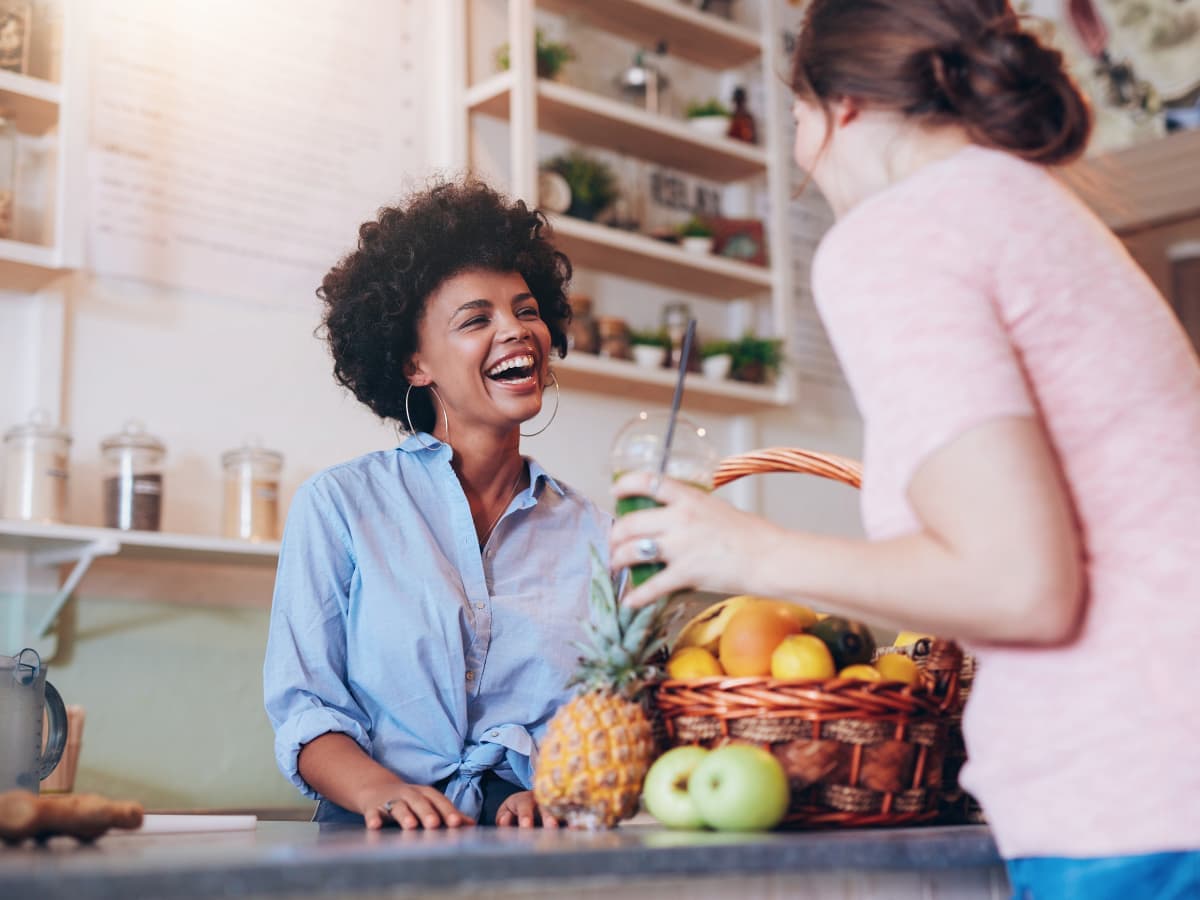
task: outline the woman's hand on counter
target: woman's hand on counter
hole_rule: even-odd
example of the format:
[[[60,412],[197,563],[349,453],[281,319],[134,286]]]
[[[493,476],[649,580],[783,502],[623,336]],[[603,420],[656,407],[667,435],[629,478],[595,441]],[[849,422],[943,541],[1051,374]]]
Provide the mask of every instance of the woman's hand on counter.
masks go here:
[[[524,828],[531,828],[540,823],[543,827],[557,828],[559,824],[557,819],[542,811],[534,800],[532,791],[522,791],[513,794],[506,798],[497,810],[495,824],[499,827],[510,827],[515,825]]]
[[[403,829],[410,830],[419,828],[434,829],[444,826],[451,828],[473,826],[475,821],[458,810],[442,792],[433,787],[402,783],[375,787],[363,792],[360,801],[360,809],[368,829],[380,829],[388,820],[393,821]]]

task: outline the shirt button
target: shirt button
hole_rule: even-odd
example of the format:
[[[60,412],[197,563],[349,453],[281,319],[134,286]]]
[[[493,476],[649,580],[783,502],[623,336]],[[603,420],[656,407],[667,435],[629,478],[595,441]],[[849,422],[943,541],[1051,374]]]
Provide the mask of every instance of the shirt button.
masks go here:
[[[466,681],[473,681],[475,672],[471,671],[466,671]]]
[[[495,730],[494,730],[489,733],[490,738],[491,737],[497,737],[500,735],[499,731]]]
[[[482,602],[478,602],[475,604],[475,608],[479,610],[484,610],[486,605]]]

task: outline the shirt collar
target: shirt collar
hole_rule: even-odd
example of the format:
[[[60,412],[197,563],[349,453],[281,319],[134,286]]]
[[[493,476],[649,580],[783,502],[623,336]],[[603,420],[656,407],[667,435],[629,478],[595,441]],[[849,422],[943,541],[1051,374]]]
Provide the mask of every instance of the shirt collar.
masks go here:
[[[426,451],[440,455],[451,452],[450,446],[427,433],[420,432],[412,434],[400,444],[399,449],[407,453],[417,453]],[[533,489],[532,493],[536,496],[539,483],[546,483],[561,496],[566,496],[565,487],[545,470],[537,461],[529,457],[524,457],[528,460],[530,475],[530,482]]]

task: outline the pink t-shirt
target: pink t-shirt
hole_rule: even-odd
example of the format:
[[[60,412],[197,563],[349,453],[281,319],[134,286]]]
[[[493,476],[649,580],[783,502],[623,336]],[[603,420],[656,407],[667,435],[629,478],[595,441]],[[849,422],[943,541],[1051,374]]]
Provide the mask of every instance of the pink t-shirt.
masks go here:
[[[1167,305],[1114,236],[1046,170],[1000,152],[970,147],[865,200],[829,231],[813,264],[816,301],[865,420],[863,522],[873,540],[903,535],[920,527],[905,495],[912,475],[931,453],[977,425],[1002,417],[1039,415],[1063,467],[1084,539],[1088,592],[1086,618],[1079,638],[1064,648],[973,646],[979,666],[963,724],[970,758],[961,781],[981,801],[1003,856],[1096,856],[1200,848],[1200,363]]]

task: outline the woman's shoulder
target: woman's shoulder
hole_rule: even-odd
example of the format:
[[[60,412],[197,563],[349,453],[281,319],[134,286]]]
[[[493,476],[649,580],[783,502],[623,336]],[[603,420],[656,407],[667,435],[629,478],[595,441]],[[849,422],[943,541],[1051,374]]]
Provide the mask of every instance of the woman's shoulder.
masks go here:
[[[297,490],[297,495],[307,495],[330,498],[355,492],[385,476],[394,475],[403,463],[398,452],[394,449],[369,452],[356,457],[327,466],[317,471],[304,480]]]
[[[540,491],[548,490],[561,501],[556,507],[589,518],[606,531],[610,526],[614,517],[593,501],[582,491],[549,472],[536,460],[531,457],[526,457],[529,464],[531,478]]]

